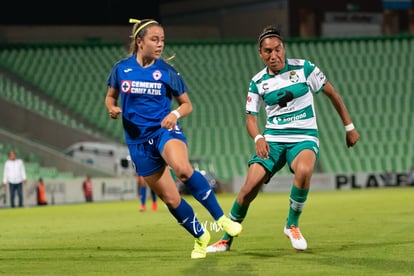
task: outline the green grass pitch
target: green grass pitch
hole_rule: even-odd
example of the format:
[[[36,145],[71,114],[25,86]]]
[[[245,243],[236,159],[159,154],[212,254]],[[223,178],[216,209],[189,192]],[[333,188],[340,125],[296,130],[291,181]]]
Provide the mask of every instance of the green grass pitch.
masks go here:
[[[414,275],[414,187],[402,187],[333,191],[311,191],[300,221],[301,230],[308,242],[308,250],[304,252],[295,252],[282,232],[288,209],[288,193],[261,193],[252,204],[247,217],[243,223],[243,233],[235,239],[231,252],[208,254],[206,259],[190,260],[190,254],[194,240],[175,220],[160,201],[158,211],[138,212],[139,200],[131,201],[38,207],[30,207],[19,209],[0,209],[0,275],[7,275],[213,275],[406,275]],[[200,221],[210,230],[214,243],[222,234],[203,207],[191,197],[185,197],[194,208]],[[236,194],[218,194],[218,199],[227,215]]]

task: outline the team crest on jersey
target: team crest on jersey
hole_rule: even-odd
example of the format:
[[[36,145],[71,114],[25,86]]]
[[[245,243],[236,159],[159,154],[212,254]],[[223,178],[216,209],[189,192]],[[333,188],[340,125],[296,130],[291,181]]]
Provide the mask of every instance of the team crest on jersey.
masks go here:
[[[132,85],[131,81],[127,80],[123,80],[121,83],[121,91],[124,93],[130,93],[131,91],[131,87]]]
[[[295,71],[291,71],[290,74],[289,78],[291,82],[296,83],[299,81],[299,77]]]
[[[152,75],[154,76],[152,77],[156,80],[159,80],[162,76],[162,74],[159,70],[155,70],[157,71],[154,71]]]

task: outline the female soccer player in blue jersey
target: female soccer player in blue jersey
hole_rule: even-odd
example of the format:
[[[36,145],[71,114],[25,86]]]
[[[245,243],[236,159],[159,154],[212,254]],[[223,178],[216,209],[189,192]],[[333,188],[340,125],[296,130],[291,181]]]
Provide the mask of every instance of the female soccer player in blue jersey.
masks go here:
[[[251,79],[246,104],[246,127],[249,134],[253,139],[256,145],[255,153],[248,163],[249,167],[246,179],[230,211],[230,218],[241,223],[246,216],[250,203],[255,199],[263,184],[267,183],[274,175],[278,171],[287,163],[294,176],[289,199],[289,210],[283,233],[289,238],[294,249],[299,250],[307,250],[307,243],[299,228],[299,219],[305,204],[310,187],[311,178],[319,157],[319,142],[313,96],[321,91],[328,97],[339,115],[345,127],[346,135],[346,143],[348,147],[354,146],[359,139],[359,134],[352,123],[349,113],[341,97],[319,68],[307,60],[286,58],[284,41],[275,27],[269,26],[264,29],[258,38],[259,54],[266,66]],[[234,237],[225,233],[222,239],[207,248],[207,252],[221,252],[229,250]],[[263,103],[267,118],[264,134],[259,133],[257,116]]]
[[[187,87],[181,75],[161,57],[164,47],[164,29],[157,21],[150,19],[142,20],[130,19],[133,24],[129,57],[118,61],[113,67],[107,82],[108,88],[105,104],[111,118],[115,119],[121,115],[123,124],[126,141],[138,175],[142,175],[150,188],[155,191],[168,208],[171,213],[186,230],[196,238],[191,255],[193,259],[204,258],[206,254],[206,248],[210,240],[210,234],[199,222],[192,208],[180,195],[170,171],[169,166],[190,192],[209,212],[212,216],[223,229],[232,236],[238,236],[242,230],[241,224],[230,220],[224,213],[212,189],[202,174],[193,169],[189,161],[186,139],[179,123],[178,119],[189,115],[192,111],[192,105],[187,92]],[[176,101],[178,105],[177,109],[171,111],[172,99]],[[121,108],[116,104],[121,95]]]
[[[147,184],[142,176],[138,175],[136,175],[136,180],[137,184],[138,194],[140,201],[140,206],[139,211],[143,212],[146,211],[147,188]],[[158,206],[157,205],[157,196],[155,192],[151,189],[149,190],[152,202],[152,211],[157,211]]]

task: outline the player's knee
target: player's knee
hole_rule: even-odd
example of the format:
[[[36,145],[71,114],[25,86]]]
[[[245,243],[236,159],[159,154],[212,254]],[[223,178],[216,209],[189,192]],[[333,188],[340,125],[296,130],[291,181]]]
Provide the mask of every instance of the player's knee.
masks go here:
[[[179,179],[183,182],[187,181],[192,175],[194,171],[194,169],[190,166],[182,165],[178,165],[174,170],[174,172],[178,179]]]
[[[169,192],[159,195],[159,197],[165,204],[168,208],[173,209],[177,208],[179,206],[181,199],[181,197],[178,192],[176,193],[173,191],[169,191]]]
[[[295,171],[295,175],[299,175],[305,178],[311,177],[313,173],[314,169],[312,165],[311,167],[309,164],[302,163],[297,165],[294,171]]]

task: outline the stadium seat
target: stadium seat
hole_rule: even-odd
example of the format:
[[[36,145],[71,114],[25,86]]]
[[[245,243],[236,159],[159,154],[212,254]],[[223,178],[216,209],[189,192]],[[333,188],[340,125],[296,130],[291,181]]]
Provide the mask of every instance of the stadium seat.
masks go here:
[[[315,97],[321,141],[321,166],[325,172],[352,172],[394,170],[404,171],[413,164],[403,164],[412,161],[397,156],[413,156],[413,145],[401,142],[402,137],[414,140],[412,128],[413,116],[412,110],[414,82],[414,75],[409,73],[406,68],[414,63],[414,37],[398,38],[376,38],[287,41],[288,56],[309,59],[321,68],[341,94],[361,135],[361,140],[354,149],[347,149],[345,143],[345,134],[341,120],[327,97],[320,95]],[[194,109],[191,116],[180,119],[188,138],[190,156],[207,158],[214,162],[219,177],[226,178],[246,171],[246,161],[250,158],[253,144],[245,129],[245,99],[250,78],[264,66],[257,53],[257,45],[253,42],[226,43],[214,42],[177,43],[169,43],[165,50],[164,57],[175,56],[170,62],[186,80]],[[96,100],[103,101],[106,90],[106,78],[115,61],[128,55],[124,46],[104,45],[95,46],[62,46],[10,49],[0,52],[0,64],[43,89],[45,94],[63,103],[74,112],[95,124],[96,128],[112,134],[111,138],[124,143],[122,126],[118,121],[108,120],[103,105],[102,110],[96,109]],[[2,97],[20,98],[14,100],[30,102],[29,106],[50,114],[56,118],[75,124],[70,118],[66,119],[34,97],[22,97],[23,93],[9,93],[20,90],[1,80],[1,87],[12,87],[2,91]],[[388,156],[387,149],[394,153],[385,161],[383,156]],[[288,169],[283,169],[280,174],[289,174]],[[388,149],[388,144],[396,145]]]

